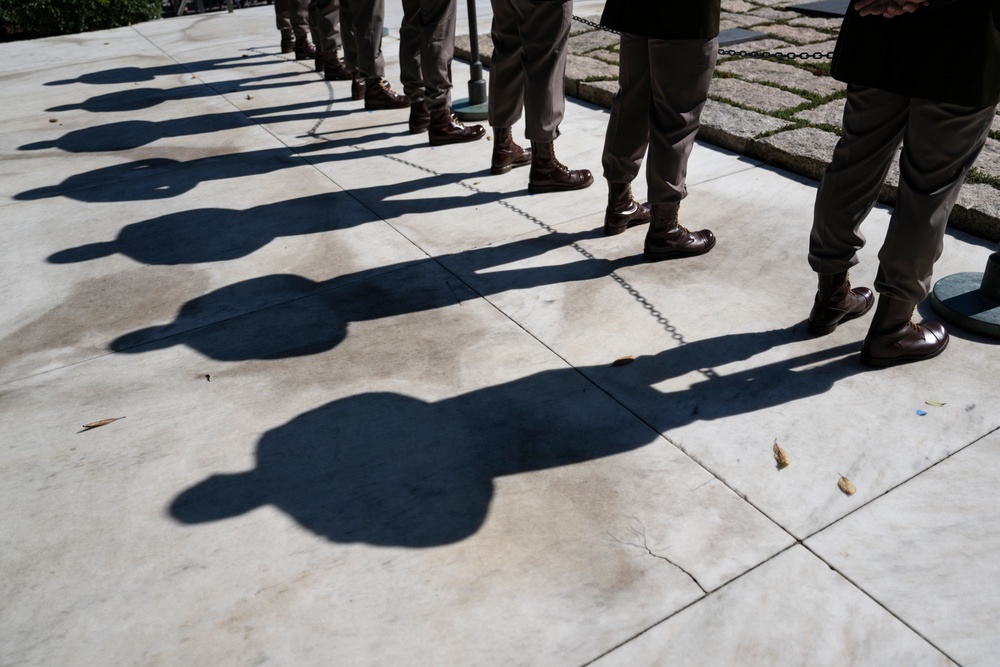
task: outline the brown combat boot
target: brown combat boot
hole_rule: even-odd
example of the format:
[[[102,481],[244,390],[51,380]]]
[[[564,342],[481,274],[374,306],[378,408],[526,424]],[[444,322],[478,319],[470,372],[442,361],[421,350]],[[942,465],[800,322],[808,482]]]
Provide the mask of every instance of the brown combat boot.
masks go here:
[[[415,103],[411,103],[410,108],[410,112],[408,125],[410,134],[418,134],[427,131],[431,123],[431,117],[426,105],[425,99]]]
[[[650,222],[651,210],[648,204],[641,204],[633,198],[630,183],[623,183],[609,182],[609,193],[604,226],[605,235],[616,235],[622,233],[630,227]]]
[[[712,232],[708,230],[692,232],[679,224],[678,219],[679,204],[653,205],[650,225],[644,242],[644,257],[651,261],[657,261],[680,257],[694,256],[706,253],[714,247],[716,240]]]
[[[467,126],[456,118],[449,108],[438,111],[432,111],[429,132],[429,141],[431,145],[442,145],[474,141],[482,138],[485,134],[485,129],[480,125],[476,124]]]
[[[328,81],[344,81],[353,80],[353,73],[344,65],[336,51],[324,55],[322,70],[324,74],[324,79]],[[317,69],[319,72],[319,58],[317,58]]]
[[[808,319],[808,331],[815,336],[822,336],[832,333],[839,324],[859,317],[867,313],[873,306],[875,302],[874,294],[867,287],[851,288],[848,271],[830,275],[818,275],[819,283],[813,306]]]
[[[530,149],[524,149],[513,141],[511,127],[498,127],[493,129],[494,146],[492,151],[491,168],[491,173],[495,175],[507,173],[513,168],[530,165],[532,161],[532,153]]]
[[[365,99],[367,88],[366,80],[356,71],[352,73],[351,99],[356,101]]]
[[[916,305],[910,302],[891,298],[883,294],[879,296],[875,313],[861,351],[861,362],[871,367],[882,368],[905,362],[922,361],[939,355],[948,345],[949,336],[943,325],[934,321],[918,325],[912,322],[912,316]]]
[[[593,176],[588,169],[572,170],[559,162],[555,155],[553,142],[532,142],[532,160],[529,175],[529,191],[533,193],[540,193],[580,189],[585,188],[593,183]]]
[[[304,60],[315,59],[317,55],[316,47],[306,39],[296,39],[294,46],[295,60]]]
[[[294,35],[290,30],[288,31],[281,31],[280,50],[282,54],[294,52],[296,41]]]
[[[397,93],[391,89],[390,84],[384,79],[376,77],[374,78],[368,78],[365,83],[366,87],[364,95],[365,109],[370,110],[395,109],[410,107],[409,99],[404,95]]]

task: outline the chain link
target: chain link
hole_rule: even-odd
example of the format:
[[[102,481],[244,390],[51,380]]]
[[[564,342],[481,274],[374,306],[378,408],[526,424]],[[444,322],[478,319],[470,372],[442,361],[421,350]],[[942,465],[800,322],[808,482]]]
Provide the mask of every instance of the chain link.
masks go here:
[[[739,51],[727,49],[719,49],[718,54],[721,56],[727,56],[757,58],[800,59],[805,60],[814,59],[819,60],[832,58],[832,53],[822,53],[818,52],[808,53],[804,52],[796,53],[787,53],[763,51]],[[578,22],[596,29],[611,33],[620,35],[620,32],[584,18],[574,15],[573,19]]]

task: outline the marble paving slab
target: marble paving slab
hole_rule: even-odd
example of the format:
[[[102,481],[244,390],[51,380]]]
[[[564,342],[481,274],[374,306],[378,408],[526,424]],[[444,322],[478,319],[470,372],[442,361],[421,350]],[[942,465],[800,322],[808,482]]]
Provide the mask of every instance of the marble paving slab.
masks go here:
[[[122,27],[117,29],[60,36],[24,41],[18,41],[0,44],[0,75],[18,72],[35,71],[63,67],[70,69],[81,63],[101,61],[121,57],[156,57],[162,55],[162,51],[138,34],[132,27]]]
[[[815,287],[804,258],[815,186],[762,169],[696,185],[682,208],[682,223],[713,229],[720,240],[716,250],[703,257],[653,264],[641,261],[642,227],[610,239],[592,234],[584,219],[560,226],[556,233],[539,233],[538,251],[519,239],[506,262],[501,245],[491,249],[489,262],[479,261],[483,253],[462,253],[440,260],[529,331],[797,537],[810,535],[1000,425],[995,393],[975,369],[996,344],[971,336],[957,336],[945,356],[926,364],[873,372],[856,360],[866,328],[863,322],[850,323],[820,340],[806,335],[805,324]],[[939,273],[984,263],[990,250],[960,234],[949,235]],[[866,225],[870,243],[855,274],[856,284],[869,284],[888,214],[880,208]],[[776,469],[770,448],[777,439],[797,462],[783,472]],[[859,493],[848,499],[837,487],[840,474],[855,481]],[[949,402],[952,407],[917,416],[927,400]],[[933,364],[947,364],[931,383],[923,379]],[[637,359],[631,365],[613,369],[610,362],[629,355]]]
[[[215,98],[207,100],[188,98],[138,111],[103,112],[95,114],[80,110],[59,113],[59,123],[49,123],[46,114],[29,119],[22,118],[0,122],[0,154],[5,158],[0,164],[3,185],[2,196],[31,201],[60,194],[64,191],[141,175],[151,168],[157,169],[172,168],[183,162],[213,159],[220,155],[276,149],[280,147],[269,134],[255,126],[247,116]]]
[[[372,212],[302,162],[296,167],[270,168],[219,178],[220,164],[206,165],[199,175],[189,174],[195,186],[161,199],[129,201],[136,193],[136,180],[119,186],[120,195],[84,202],[61,198],[13,204],[20,222],[0,251],[4,266],[18,279],[2,293],[0,376],[6,380],[128,347],[295,298],[424,259],[425,255],[379,220]],[[183,172],[169,171],[172,186],[183,180]],[[254,157],[244,154],[245,165]]]
[[[826,665],[950,665],[954,663],[803,547],[794,547],[702,601],[676,615],[593,663],[597,667],[623,666],[686,665],[693,666],[763,664],[777,666]]]
[[[174,336],[170,345],[155,344],[5,384],[0,390],[10,425],[1,449],[4,505],[12,510],[0,551],[3,571],[0,660],[21,664],[218,664],[232,660],[357,665],[387,662],[503,665],[522,662],[579,664],[612,648],[789,546],[793,539],[440,267],[426,263]],[[111,416],[127,418],[83,433],[79,424]]]
[[[1000,606],[994,585],[1000,578],[1000,566],[995,556],[1000,546],[1000,495],[996,482],[1000,469],[1000,434],[993,432],[902,486],[895,489],[808,540],[807,546],[885,607],[961,665],[990,665],[1000,649],[995,621],[1000,613]]]

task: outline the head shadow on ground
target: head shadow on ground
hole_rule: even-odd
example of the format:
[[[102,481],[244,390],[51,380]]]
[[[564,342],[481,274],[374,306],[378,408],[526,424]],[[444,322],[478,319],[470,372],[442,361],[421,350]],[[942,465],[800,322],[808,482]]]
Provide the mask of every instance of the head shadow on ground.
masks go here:
[[[734,334],[697,341],[638,359],[622,368],[603,366],[549,370],[431,403],[398,393],[372,392],[340,399],[304,413],[264,434],[257,445],[255,466],[250,471],[215,473],[184,490],[170,502],[169,515],[182,524],[200,524],[237,517],[265,505],[275,506],[312,533],[334,542],[425,548],[457,542],[476,533],[487,518],[496,477],[528,473],[597,459],[648,446],[673,446],[657,435],[693,422],[748,413],[828,391],[834,383],[861,370],[855,359],[843,356],[856,348],[846,345],[765,364],[727,375],[712,374],[684,389],[663,393],[649,385],[697,369],[724,365],[800,338],[801,330],[797,328]],[[586,378],[605,378],[615,373],[616,401]],[[657,406],[645,424],[626,408],[632,405]],[[662,484],[674,482],[666,472]]]

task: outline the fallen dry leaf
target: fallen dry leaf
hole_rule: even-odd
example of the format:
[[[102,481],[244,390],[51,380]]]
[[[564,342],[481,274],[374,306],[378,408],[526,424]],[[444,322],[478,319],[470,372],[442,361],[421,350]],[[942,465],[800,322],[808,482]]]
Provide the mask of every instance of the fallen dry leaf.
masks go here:
[[[773,448],[774,457],[777,463],[777,467],[781,470],[791,464],[791,459],[785,450],[779,446],[779,445],[776,439]]]
[[[844,493],[849,496],[853,495],[856,491],[856,487],[850,480],[843,476],[840,476],[838,483],[840,490]]]
[[[254,98],[253,96],[248,94],[247,96],[246,94],[246,99],[249,100],[255,99]]]
[[[925,404],[935,407],[943,407],[947,404],[941,402],[933,401],[925,401]]]
[[[53,117],[54,118],[50,118],[49,121],[50,123],[54,123],[58,122],[58,119]]]
[[[635,360],[633,356],[629,355],[616,359],[612,364],[613,367],[617,367],[624,366],[630,364]]]
[[[124,415],[123,417],[102,419],[98,421],[88,423],[83,425],[82,428],[89,429],[95,428],[112,423],[113,422],[125,418]]]

